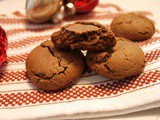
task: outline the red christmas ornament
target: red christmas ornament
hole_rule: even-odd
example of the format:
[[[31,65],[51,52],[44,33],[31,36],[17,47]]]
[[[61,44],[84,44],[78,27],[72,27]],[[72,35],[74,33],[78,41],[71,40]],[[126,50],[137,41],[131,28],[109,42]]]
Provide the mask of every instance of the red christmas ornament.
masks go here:
[[[76,13],[84,13],[91,12],[97,5],[99,0],[75,0],[74,2],[75,10],[76,8]]]
[[[6,56],[7,58],[6,52],[8,43],[6,34],[3,28],[0,26],[0,65],[1,67],[2,63],[6,61]]]

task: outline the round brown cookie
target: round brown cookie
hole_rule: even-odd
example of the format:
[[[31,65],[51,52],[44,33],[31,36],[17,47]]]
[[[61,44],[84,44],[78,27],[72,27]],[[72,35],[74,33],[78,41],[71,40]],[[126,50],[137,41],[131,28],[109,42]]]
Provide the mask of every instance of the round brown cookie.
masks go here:
[[[51,41],[47,40],[48,41],[43,42],[40,46],[36,47],[29,55],[26,61],[26,68],[28,75],[30,79],[34,84],[35,85],[43,90],[52,91],[58,90],[65,87],[69,84],[73,82],[78,79],[81,75],[84,69],[84,58],[83,54],[79,51],[61,51],[56,49]]]
[[[82,50],[99,51],[106,50],[111,48],[115,46],[116,42],[115,36],[110,30],[98,23],[92,22],[75,22],[74,24],[70,24],[63,27],[62,27],[60,31],[53,33],[51,38],[57,48],[62,49],[70,49],[74,50],[74,49],[78,50]]]
[[[154,25],[152,21],[146,17],[137,13],[124,13],[126,14],[122,14],[114,18],[111,24],[111,29],[115,34],[115,35],[119,37],[123,37],[134,41],[143,40],[145,40],[151,38],[155,31],[155,29]]]
[[[131,76],[139,74],[142,72],[145,66],[145,57],[143,52],[140,47],[131,41],[127,40],[123,38],[118,38],[116,46],[113,49],[113,51],[107,52],[88,52],[86,58],[87,65],[88,65],[91,70],[99,74],[107,77],[111,79],[120,79]]]

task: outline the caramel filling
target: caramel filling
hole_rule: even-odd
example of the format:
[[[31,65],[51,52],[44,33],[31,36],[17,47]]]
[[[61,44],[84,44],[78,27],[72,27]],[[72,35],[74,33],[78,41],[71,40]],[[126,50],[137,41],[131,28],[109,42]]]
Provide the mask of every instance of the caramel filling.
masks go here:
[[[97,38],[90,41],[77,42],[72,44],[72,46],[80,44],[83,45],[92,45],[98,42],[99,38],[98,36]]]

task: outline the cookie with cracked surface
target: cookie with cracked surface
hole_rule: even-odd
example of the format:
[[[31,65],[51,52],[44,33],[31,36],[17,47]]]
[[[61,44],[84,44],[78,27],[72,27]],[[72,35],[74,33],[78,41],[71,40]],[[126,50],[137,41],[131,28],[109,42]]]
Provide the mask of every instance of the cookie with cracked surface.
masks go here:
[[[129,13],[122,14],[114,18],[111,24],[111,29],[115,34],[116,36],[121,37],[135,41],[144,40],[151,38],[155,31],[155,27],[153,22],[148,18],[142,15],[137,13],[131,13],[133,12]]]
[[[115,47],[114,46],[113,51],[105,52],[88,52],[86,58],[87,65],[88,65],[91,70],[99,74],[107,77],[111,79],[120,79],[131,76],[139,74],[142,72],[145,66],[145,57],[143,52],[139,46],[135,43],[131,41],[127,40],[123,38],[117,38],[117,43]]]
[[[37,47],[29,54],[27,59],[26,62],[26,68],[28,75],[30,79],[34,84],[36,86],[42,89],[42,90],[53,91],[58,90],[65,87],[70,84],[77,80],[81,75],[84,69],[84,58],[83,54],[79,51],[61,51],[56,49],[51,41],[47,40]]]
[[[52,34],[51,38],[56,47],[60,49],[70,49],[74,50],[74,49],[78,50],[82,50],[99,51],[106,50],[114,47],[116,43],[115,35],[109,29],[98,23],[94,22],[75,22],[75,23],[67,25],[61,28],[61,30]]]

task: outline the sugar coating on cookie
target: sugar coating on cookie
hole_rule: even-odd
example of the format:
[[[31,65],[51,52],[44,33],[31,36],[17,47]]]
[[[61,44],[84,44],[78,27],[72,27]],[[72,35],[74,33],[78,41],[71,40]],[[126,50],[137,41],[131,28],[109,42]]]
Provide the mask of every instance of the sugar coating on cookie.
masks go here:
[[[85,50],[96,51],[100,51],[110,49],[115,46],[116,42],[115,35],[109,29],[98,23],[94,22],[74,22],[76,23],[65,25],[67,26],[63,26],[60,31],[56,32],[53,33],[51,38],[53,42],[58,49],[68,49],[75,50],[73,49],[80,50]]]
[[[140,14],[131,12],[132,13],[128,13],[122,14],[114,18],[113,19],[112,23],[111,24],[111,29],[115,34],[117,37],[121,37],[135,41],[144,40],[151,38],[155,31],[155,27],[153,22],[145,16],[144,16]]]
[[[84,69],[84,58],[83,54],[79,51],[61,51],[56,49],[51,41],[47,40],[37,47],[29,54],[27,59],[26,62],[26,68],[28,75],[28,76],[30,79],[34,84],[36,86],[43,90],[52,91],[58,90],[67,86],[75,81],[81,76]]]
[[[137,44],[123,38],[118,38],[116,46],[113,49],[113,51],[105,52],[88,52],[86,57],[86,61],[89,68],[93,71],[99,74],[107,77],[111,79],[120,79],[125,78],[131,76],[140,74],[143,70],[145,66],[145,57],[143,52],[139,46]]]

